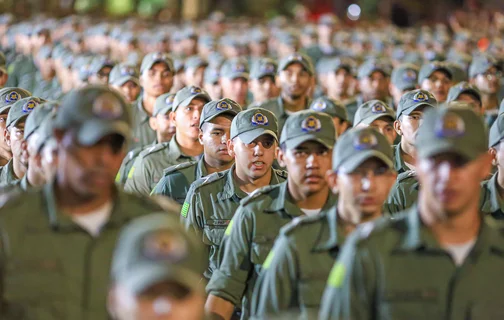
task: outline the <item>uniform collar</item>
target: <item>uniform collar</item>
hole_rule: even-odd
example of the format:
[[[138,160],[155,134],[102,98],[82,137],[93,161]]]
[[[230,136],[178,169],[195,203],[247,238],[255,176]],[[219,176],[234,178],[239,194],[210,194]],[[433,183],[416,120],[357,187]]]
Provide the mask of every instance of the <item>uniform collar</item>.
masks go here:
[[[324,206],[321,213],[324,227],[322,228],[319,236],[314,246],[313,251],[325,251],[336,248],[341,245],[344,241],[344,232],[340,223],[339,222],[336,205],[337,201],[337,197],[331,193],[330,193],[329,197]]]
[[[218,193],[218,200],[227,200],[231,198],[235,198],[235,200],[239,201],[248,195],[240,189],[237,185],[234,174],[236,168],[234,163],[233,166],[227,171],[225,179],[225,183],[222,191]]]
[[[196,171],[195,176],[196,180],[197,180],[208,175],[204,160],[204,159],[203,155],[198,161],[196,165]]]
[[[279,111],[278,113],[272,112],[275,114],[279,114],[283,117],[287,119],[288,115],[284,106],[283,98],[282,98],[280,94],[277,98],[278,105],[280,110]],[[309,106],[311,101],[309,97],[306,97],[306,102],[304,108],[304,109],[308,109]]]
[[[169,154],[171,159],[176,160],[182,157],[183,158],[194,159],[196,158],[183,154],[178,143],[176,139],[176,135],[174,135],[170,141],[168,142]]]
[[[401,155],[401,147],[399,142],[398,144],[394,146],[394,165],[398,173],[401,173],[409,170],[409,169],[406,165]]]
[[[489,191],[490,195],[489,196],[489,207],[490,205],[489,211],[491,212],[495,212],[504,209],[504,201],[501,197],[498,191],[497,184],[498,183],[497,178],[498,172],[496,172],[487,183],[487,187]]]
[[[145,110],[143,104],[143,95],[140,95],[137,100],[137,105],[138,113],[135,117],[139,119],[138,120],[143,123],[148,121],[150,117],[148,113]]]

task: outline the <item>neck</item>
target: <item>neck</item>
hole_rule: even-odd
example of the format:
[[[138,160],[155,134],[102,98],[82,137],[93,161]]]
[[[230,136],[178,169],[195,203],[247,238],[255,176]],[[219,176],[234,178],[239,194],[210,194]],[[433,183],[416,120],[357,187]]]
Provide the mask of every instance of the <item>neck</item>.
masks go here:
[[[63,180],[59,181],[57,179],[55,186],[55,196],[57,205],[60,210],[71,215],[84,215],[97,209],[103,206],[108,202],[113,200],[113,193],[115,192],[112,187],[98,196],[92,196],[84,197],[76,192]]]
[[[181,151],[184,155],[187,155],[193,157],[201,155],[203,152],[203,147],[201,144],[198,139],[195,139],[185,136],[179,132],[178,131],[175,137],[177,143]]]
[[[203,162],[208,174],[208,175],[216,172],[220,172],[229,169],[233,165],[234,161],[227,162],[223,162],[213,159],[205,154]]]
[[[482,101],[482,105],[485,111],[486,110],[490,110],[497,109],[499,105],[499,102],[496,94],[482,94],[481,97]]]
[[[157,98],[146,94],[144,94],[142,98],[142,102],[144,110],[150,115],[148,116],[152,116],[153,111],[156,99]]]
[[[26,173],[27,169],[28,168],[19,161],[15,161],[17,160],[13,159],[13,167],[14,173],[17,179],[19,179],[23,178]]]
[[[343,93],[336,93],[328,91],[328,95],[330,99],[331,98],[337,101],[343,102],[344,101],[349,99],[351,97],[347,94]]]
[[[400,148],[401,155],[406,163],[413,164],[414,162],[414,157],[412,156],[414,153],[415,148],[411,145],[404,140],[406,139],[401,139]]]
[[[4,162],[3,166],[4,165],[11,159],[12,159],[12,153],[8,150],[7,150],[0,148],[0,163]]]
[[[289,193],[295,202],[298,207],[304,209],[318,209],[322,208],[327,201],[330,191],[328,187],[324,188],[318,192],[311,194],[307,195],[302,193],[300,189],[293,185],[293,182],[288,178],[288,187]]]
[[[429,200],[425,198],[427,197],[420,191],[419,199],[420,217],[424,223],[429,229],[433,235],[441,245],[456,244],[465,243],[477,237],[481,224],[481,217],[478,209],[479,201],[473,201],[473,203],[465,207],[454,216],[447,216],[446,214],[437,212],[427,205],[420,205],[423,204],[427,204]]]
[[[350,233],[356,228],[358,224],[369,222],[377,219],[383,215],[381,208],[375,212],[371,214],[362,214],[354,205],[350,206],[346,205],[344,199],[339,200],[337,206],[338,221],[342,226],[346,236]]]
[[[238,186],[242,191],[246,193],[250,193],[254,191],[259,188],[269,185],[271,181],[272,174],[272,170],[270,168],[265,175],[257,179],[253,179],[245,174],[240,172],[235,168],[233,175],[237,182]]]
[[[284,105],[284,109],[294,112],[300,111],[305,109],[306,108],[307,100],[307,96],[303,95],[298,98],[294,98],[284,93],[282,93],[282,98]]]

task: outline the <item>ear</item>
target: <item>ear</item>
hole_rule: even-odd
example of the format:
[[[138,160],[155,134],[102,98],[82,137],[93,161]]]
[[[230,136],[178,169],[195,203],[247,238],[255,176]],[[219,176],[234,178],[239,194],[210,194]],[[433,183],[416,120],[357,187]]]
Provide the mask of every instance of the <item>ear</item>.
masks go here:
[[[149,125],[153,131],[156,131],[157,129],[157,125],[156,118],[153,116],[149,118]]]
[[[340,135],[347,131],[349,129],[350,125],[351,124],[347,121],[343,121],[340,125],[341,130],[341,134]]]
[[[4,131],[4,141],[6,142],[7,146],[11,147],[10,132],[9,128],[6,128]]]
[[[23,152],[27,152],[27,148],[28,146],[27,141],[23,139],[21,143],[21,149]]]
[[[198,139],[201,145],[204,145],[203,140],[203,131],[201,128],[199,131]]]
[[[491,173],[493,158],[493,156],[492,155],[488,153],[485,153],[480,157],[483,158],[482,163],[483,163],[481,173],[481,179],[482,181],[486,179],[488,179],[488,177]]]
[[[338,184],[337,186],[338,175],[337,172],[336,172],[332,170],[328,170],[325,177],[330,189],[334,195],[335,194],[338,192],[337,188]]]
[[[492,158],[492,164],[493,166],[497,166],[498,162],[497,164],[497,152],[496,148],[492,147],[488,150],[488,152]]]
[[[233,157],[235,156],[234,148],[234,144],[232,140],[230,139],[228,139],[226,145],[227,143],[228,154]]]
[[[175,127],[176,125],[176,111],[174,112],[170,112],[169,117],[170,121],[172,122]]]
[[[65,132],[64,130],[58,129],[54,129],[53,131],[53,135],[55,138],[58,144],[60,144],[63,139]]]
[[[401,125],[400,121],[399,120],[395,120],[393,124],[395,130],[398,135],[402,136]]]
[[[286,166],[285,158],[286,156],[285,152],[279,147],[277,147],[276,152],[276,157],[278,162],[281,167],[285,168]]]

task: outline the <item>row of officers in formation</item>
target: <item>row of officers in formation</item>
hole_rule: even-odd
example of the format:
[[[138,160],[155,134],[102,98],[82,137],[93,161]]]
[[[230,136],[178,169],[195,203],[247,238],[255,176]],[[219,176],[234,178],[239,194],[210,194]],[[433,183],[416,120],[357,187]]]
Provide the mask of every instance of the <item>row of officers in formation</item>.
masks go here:
[[[206,44],[202,29],[183,28],[168,42],[152,34],[153,46],[173,44],[162,50],[148,50],[138,65],[127,60],[130,52],[138,52],[135,35],[98,24],[80,32],[74,20],[13,23],[9,16],[0,16],[0,37],[5,55],[0,54],[0,178],[0,319],[52,320],[67,319],[190,319],[503,319],[504,267],[504,168],[504,102],[500,102],[502,91],[502,47],[498,43],[481,50],[472,40],[482,32],[463,30],[450,37],[445,28],[406,31],[425,39],[416,43],[399,32],[389,34],[396,40],[390,51],[374,48],[375,56],[362,59],[357,53],[366,39],[333,37],[342,33],[333,17],[322,15],[316,30],[320,41],[299,49],[291,43],[298,38],[280,26],[270,36],[259,29],[249,30],[250,57],[235,48],[234,34],[220,36],[220,48],[208,53],[190,50]],[[276,59],[255,52],[253,42],[265,43],[275,37]],[[436,44],[449,51],[446,62],[440,57]],[[374,37],[391,29],[385,28],[370,33]],[[227,59],[211,61],[219,52]],[[395,49],[407,50],[399,57]]]

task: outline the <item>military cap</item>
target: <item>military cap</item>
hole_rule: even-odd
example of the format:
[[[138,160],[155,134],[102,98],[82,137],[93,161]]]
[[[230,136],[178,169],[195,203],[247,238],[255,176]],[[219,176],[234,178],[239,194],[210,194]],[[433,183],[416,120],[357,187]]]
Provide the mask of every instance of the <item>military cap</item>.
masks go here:
[[[311,59],[307,56],[301,53],[294,53],[285,57],[280,60],[279,65],[278,72],[285,70],[286,68],[292,64],[297,63],[301,65],[310,75],[314,75],[314,68]]]
[[[386,76],[390,76],[390,71],[391,69],[389,65],[383,62],[376,59],[369,59],[363,63],[359,68],[358,73],[358,78],[361,79],[368,77],[372,74],[372,73],[377,71],[382,73]]]
[[[467,81],[468,79],[467,73],[461,65],[451,62],[447,62],[447,64],[452,74],[452,81],[455,85],[456,84],[463,81]]]
[[[4,113],[17,101],[21,99],[26,98],[31,96],[30,92],[24,89],[17,87],[8,87],[0,89],[0,114]]]
[[[497,118],[492,125],[489,132],[489,148],[494,147],[498,144],[499,144],[502,139],[504,139],[504,114],[499,114]]]
[[[105,67],[108,67],[113,68],[114,66],[114,62],[106,57],[104,56],[97,56],[92,59],[92,60],[90,64],[90,75],[93,75],[99,73],[99,71]]]
[[[418,83],[421,84],[424,80],[428,78],[436,71],[441,71],[445,73],[451,80],[453,76],[452,71],[452,70],[446,63],[437,61],[433,61],[423,65],[420,70],[418,78]]]
[[[35,131],[37,131],[42,124],[45,118],[50,114],[56,111],[55,105],[58,103],[55,102],[47,102],[39,105],[38,107],[34,108],[33,112],[30,112],[26,120],[24,130],[24,140],[28,139]]]
[[[499,108],[499,112],[497,113],[501,114],[504,113],[504,99],[503,99],[500,104]],[[0,98],[1,100],[1,95]]]
[[[77,69],[79,74],[79,79],[84,82],[88,80],[89,76],[93,73],[91,73],[91,68],[92,58],[88,56],[84,56],[86,57],[80,57],[74,61],[73,69]]]
[[[426,106],[434,108],[438,107],[438,103],[434,96],[429,92],[425,90],[421,89],[410,91],[402,95],[398,105],[396,118],[399,119],[403,115],[409,115],[419,107]]]
[[[184,65],[186,70],[189,69],[196,69],[200,67],[206,67],[208,66],[208,62],[201,58],[200,56],[194,55],[195,56],[188,57],[185,62]]]
[[[123,228],[118,238],[112,259],[111,274],[112,281],[120,285],[135,294],[139,294],[153,285],[165,281],[171,281],[176,282],[193,291],[199,291],[204,289],[201,284],[201,275],[204,270],[205,262],[202,257],[204,256],[202,246],[194,236],[185,231],[174,215],[169,215],[164,212],[159,212],[136,218]]]
[[[423,61],[423,59],[420,53],[415,51],[411,51],[413,52],[407,52],[403,60],[404,63],[409,63],[414,65],[418,67],[418,68],[422,65]]]
[[[121,86],[127,82],[131,81],[139,85],[139,75],[136,67],[133,65],[125,63],[115,65],[112,69],[109,76],[109,84]]]
[[[130,139],[132,128],[132,121],[129,109],[130,107],[117,91],[105,86],[93,85],[89,85],[84,87],[70,92],[63,98],[54,123],[54,128],[66,130],[71,128],[76,130],[77,135],[77,139],[80,144],[88,146],[96,143],[105,136],[114,133],[122,135],[126,140]]]
[[[178,73],[184,71],[185,67],[185,61],[182,59],[174,59],[174,69],[175,73]]]
[[[243,78],[248,79],[249,75],[248,64],[246,60],[239,58],[231,58],[224,62],[220,70],[220,77],[230,79]]]
[[[286,121],[282,130],[280,144],[285,144],[286,149],[293,149],[307,141],[315,141],[320,143],[329,148],[333,148],[335,141],[336,134],[334,124],[331,117],[327,114],[310,110],[303,110],[291,115]]]
[[[440,62],[446,60],[446,57],[441,53],[437,52],[433,50],[428,50],[424,52],[423,56],[424,60],[425,60],[429,62]]]
[[[288,31],[282,31],[277,33],[276,37],[279,43],[284,44],[288,46],[296,46],[299,44],[299,40],[297,36],[292,32]]]
[[[175,94],[170,93],[166,93],[161,95],[157,98],[156,99],[152,115],[154,117],[160,114],[166,114],[172,111]]]
[[[162,52],[153,52],[148,54],[143,58],[142,63],[140,69],[140,74],[141,74],[146,70],[150,70],[154,64],[158,63],[160,62],[165,63],[169,70],[169,71],[173,72],[175,71],[173,61],[171,57],[166,53]]]
[[[267,41],[268,37],[266,33],[262,29],[258,28],[254,28],[256,29],[251,30],[249,35],[252,42],[259,43]]]
[[[393,149],[386,137],[377,131],[371,128],[353,128],[342,135],[338,140],[333,150],[333,170],[348,173],[353,172],[356,168],[367,160],[373,158],[377,158],[384,162],[389,168],[393,168]]]
[[[427,111],[424,115],[422,124],[419,128],[415,144],[417,149],[418,156],[422,158],[428,157],[447,152],[453,152],[469,160],[473,160],[487,151],[488,145],[488,135],[484,121],[469,107],[455,106],[449,106],[444,108],[433,108]]]
[[[172,111],[175,112],[179,106],[184,107],[188,106],[192,101],[193,99],[198,98],[202,98],[206,103],[212,100],[206,91],[196,86],[186,86],[177,92],[174,98],[172,107]]]
[[[447,101],[448,102],[455,101],[458,99],[461,94],[465,93],[469,94],[473,96],[481,103],[481,93],[477,87],[467,82],[463,81],[451,87],[448,94]]]
[[[40,99],[36,97],[28,97],[19,100],[14,103],[11,107],[8,114],[6,122],[6,127],[14,126],[20,121],[27,118],[30,113],[41,103]]]
[[[35,141],[36,145],[37,152],[40,152],[43,146],[48,144],[50,140],[51,141],[55,143],[53,135],[54,122],[56,115],[55,111],[47,115],[43,120],[39,127],[36,131],[38,135],[38,139]]]
[[[223,114],[229,114],[235,116],[242,111],[242,107],[233,100],[226,98],[206,103],[202,111],[200,118],[200,129],[204,123],[210,121],[215,118]]]
[[[348,115],[347,111],[344,105],[337,101],[333,99],[326,97],[319,97],[313,101],[310,105],[310,109],[314,111],[325,113],[329,115],[334,118],[335,116],[343,121],[349,122]]]
[[[340,58],[331,58],[326,62],[325,66],[326,72],[336,72],[340,70],[341,69],[343,69],[350,73],[354,73],[353,68],[352,62],[350,59]]]
[[[224,56],[220,53],[215,51],[209,54],[207,58],[210,67],[216,68],[220,68],[224,62],[225,60]]]
[[[206,67],[204,74],[204,83],[207,83],[214,84],[218,82],[220,76],[219,71],[218,69],[211,67],[207,68]]]
[[[410,89],[414,89],[417,85],[418,81],[418,75],[419,69],[415,65],[411,64],[404,63],[399,65],[393,69],[391,77],[391,83],[400,90],[402,91]]]
[[[493,57],[487,54],[482,54],[482,55],[475,57],[472,62],[469,69],[469,74],[470,78],[475,78],[477,75],[486,73],[487,71],[493,67],[498,67],[499,65],[496,59]]]
[[[277,72],[277,66],[276,62],[272,59],[268,58],[262,58],[255,61],[252,65],[250,75],[251,80],[252,79],[259,79],[266,76],[270,76],[274,78],[276,76]]]
[[[233,139],[238,136],[246,144],[250,143],[261,135],[268,134],[272,136],[278,141],[278,121],[275,115],[271,112],[265,109],[259,108],[252,108],[254,109],[245,110],[237,114],[237,116],[232,121],[230,133],[230,139]]]
[[[374,121],[380,118],[385,117],[392,118],[390,119],[395,120],[396,116],[394,110],[390,108],[387,104],[379,100],[371,100],[358,107],[358,108],[355,114],[353,123],[355,127],[361,123],[369,125]]]

